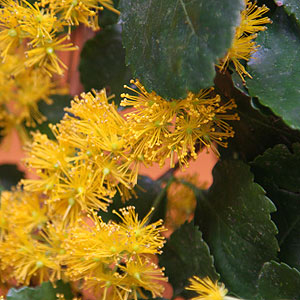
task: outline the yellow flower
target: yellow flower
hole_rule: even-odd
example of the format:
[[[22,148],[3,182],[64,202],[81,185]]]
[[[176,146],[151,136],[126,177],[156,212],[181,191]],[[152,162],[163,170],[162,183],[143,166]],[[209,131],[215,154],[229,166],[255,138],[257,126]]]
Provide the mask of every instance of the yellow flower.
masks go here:
[[[20,28],[24,34],[25,38],[30,39],[29,45],[35,46],[48,40],[52,40],[53,36],[51,34],[58,31],[62,31],[62,25],[58,22],[54,12],[48,9],[40,9],[38,4],[36,1],[33,5],[25,0],[21,1],[27,5],[23,10],[23,14],[19,21]]]
[[[164,277],[163,268],[161,269],[155,264],[146,258],[136,257],[138,258],[132,258],[125,262],[125,264],[120,266],[120,268],[126,275],[122,283],[129,288],[128,294],[135,300],[139,299],[138,298],[137,293],[145,299],[148,298],[142,293],[142,288],[146,290],[151,292],[153,298],[160,297],[162,296],[164,290],[164,286],[160,282],[166,282],[167,278]]]
[[[47,135],[37,132],[33,134],[33,142],[27,143],[25,149],[27,153],[25,160],[26,165],[31,169],[35,169],[37,173],[40,177],[40,179],[28,179],[21,181],[24,185],[26,190],[31,191],[46,192],[52,189],[59,181],[60,174],[68,169],[68,164],[67,157],[73,155],[73,149],[69,148],[67,144],[59,143],[56,141],[50,140]]]
[[[107,196],[107,192],[104,186],[100,184],[97,177],[99,177],[99,173],[93,166],[80,161],[79,161],[70,169],[66,172],[59,175],[59,180],[51,191],[51,195],[47,201],[51,208],[51,213],[54,215],[60,215],[62,219],[73,224],[81,212],[93,209],[99,210],[100,209],[106,211],[108,206],[111,201]]]
[[[63,72],[63,68],[68,68],[57,55],[56,51],[71,51],[78,50],[78,47],[73,45],[72,43],[64,43],[68,36],[64,37],[59,39],[54,37],[48,40],[43,44],[38,44],[31,49],[25,52],[26,59],[25,64],[26,67],[30,67],[37,66],[44,71],[51,77],[54,72],[62,76]]]
[[[37,285],[49,280],[54,281],[61,278],[61,269],[59,264],[53,256],[51,256],[51,247],[36,240],[35,240],[28,235],[18,229],[18,231],[7,236],[5,241],[1,243],[0,250],[3,268],[12,267],[12,276],[20,283],[27,285],[29,285],[31,279],[36,280]]]
[[[256,0],[254,3],[249,0],[245,0],[246,8],[241,13],[241,22],[237,30],[238,31],[237,35],[241,36],[246,33],[248,34],[252,34],[257,32],[266,30],[267,29],[264,25],[268,23],[271,23],[271,20],[267,17],[263,17],[263,15],[267,13],[270,9],[264,5],[262,7],[258,7]]]
[[[118,223],[120,233],[124,234],[124,239],[126,239],[126,245],[124,245],[124,249],[129,253],[146,254],[160,254],[163,246],[165,242],[165,238],[161,234],[162,232],[167,230],[162,226],[164,220],[159,220],[154,223],[148,224],[150,216],[154,209],[153,207],[146,216],[140,221],[134,207],[130,206],[119,210],[121,212],[112,211],[121,218],[121,223]],[[116,225],[118,224],[112,223]]]
[[[19,21],[22,17],[24,8],[19,1],[9,0],[4,0],[0,2],[2,7],[0,10],[0,48],[1,56],[4,62],[8,54],[10,54],[15,51],[18,46],[20,45],[20,41],[25,37],[19,25]]]
[[[10,219],[10,231],[18,230],[18,228],[22,228],[22,231],[29,233],[35,230],[41,230],[45,225],[48,222],[47,209],[46,205],[41,201],[41,194],[24,191],[19,188],[16,190],[11,192],[10,195],[11,211],[8,215]]]
[[[208,277],[202,279],[196,276],[193,276],[195,277],[189,279],[190,281],[190,285],[185,289],[194,291],[199,295],[191,299],[194,300],[237,300],[237,298],[226,296],[228,292],[228,291],[223,283],[218,285],[218,281],[214,282]]]
[[[232,61],[237,72],[241,78],[243,82],[245,81],[243,76],[245,75],[252,78],[250,74],[246,70],[244,66],[240,61],[241,60],[248,61],[257,50],[258,46],[255,41],[256,35],[257,32],[266,30],[267,28],[263,25],[272,22],[268,17],[263,17],[264,14],[270,10],[264,5],[262,7],[258,7],[255,2],[253,3],[249,0],[245,0],[246,7],[241,13],[241,21],[240,25],[236,29],[235,36],[232,44],[225,57],[221,60],[220,69],[225,71],[228,66],[230,61]]]

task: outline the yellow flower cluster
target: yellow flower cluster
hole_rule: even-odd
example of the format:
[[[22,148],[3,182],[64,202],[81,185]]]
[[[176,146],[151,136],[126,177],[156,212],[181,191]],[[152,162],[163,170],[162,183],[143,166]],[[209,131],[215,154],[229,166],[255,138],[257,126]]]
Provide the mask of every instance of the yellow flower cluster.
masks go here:
[[[49,205],[51,215],[56,215],[63,219],[65,223],[74,223],[79,215],[94,209],[106,210],[114,195],[119,192],[124,200],[130,198],[130,194],[137,181],[138,172],[141,164],[148,165],[158,161],[162,166],[167,158],[171,156],[171,166],[173,166],[177,156],[181,165],[187,164],[190,157],[197,158],[197,152],[205,146],[210,147],[216,152],[215,142],[226,147],[225,139],[234,135],[232,127],[227,124],[226,120],[238,120],[237,114],[227,114],[226,111],[236,107],[232,99],[225,105],[220,105],[220,96],[212,94],[214,89],[204,90],[197,95],[190,93],[187,98],[179,101],[166,101],[154,92],[148,93],[137,80],[135,83],[140,90],[137,97],[127,94],[121,105],[132,105],[135,109],[126,115],[126,120],[122,118],[113,103],[109,103],[105,90],[91,93],[81,94],[81,98],[75,97],[61,122],[51,128],[57,140],[51,140],[45,135],[38,133],[33,133],[33,142],[27,145],[28,156],[25,160],[28,167],[37,171],[40,179],[23,180],[25,190],[43,193],[47,196],[45,200]]]
[[[68,41],[71,25],[78,25],[82,23],[93,29],[98,29],[97,11],[103,9],[103,6],[117,13],[119,12],[112,6],[112,0],[46,0],[36,1],[32,4],[25,0],[1,0],[0,17],[0,86],[1,90],[0,97],[0,125],[2,135],[7,135],[12,128],[16,128],[22,139],[27,139],[23,125],[33,126],[46,120],[40,113],[37,104],[41,100],[51,103],[49,96],[54,93],[63,92],[55,88],[55,84],[50,78],[54,73],[62,75],[66,66],[59,57],[58,52],[65,51],[72,51],[78,48]],[[68,34],[64,34],[66,25],[70,28]]]
[[[202,90],[197,94],[189,93],[185,99],[168,101],[159,96],[153,91],[150,93],[142,86],[138,80],[130,82],[136,86],[139,90],[124,86],[136,94],[134,95],[127,94],[122,94],[123,100],[120,106],[133,107],[133,111],[125,115],[128,126],[128,140],[133,150],[131,154],[132,161],[142,160],[146,165],[156,162],[161,166],[165,164],[165,159],[170,158],[170,166],[174,167],[176,158],[180,164],[188,166],[188,161],[190,157],[197,159],[197,152],[201,151],[204,147],[211,148],[218,156],[218,151],[215,144],[227,147],[225,140],[229,137],[233,137],[234,133],[232,128],[226,121],[239,119],[238,114],[227,114],[227,111],[237,107],[233,100],[221,105],[221,97],[215,93],[213,88]]]
[[[67,276],[72,280],[85,279],[85,287],[92,289],[95,295],[102,295],[101,299],[137,299],[137,294],[143,295],[142,289],[151,291],[153,298],[161,296],[164,288],[161,282],[167,280],[163,275],[163,269],[161,269],[151,260],[149,255],[154,254],[161,254],[160,250],[164,244],[164,239],[160,233],[165,230],[162,226],[162,220],[147,225],[151,210],[143,220],[139,221],[136,213],[134,207],[128,207],[120,210],[120,213],[114,212],[121,218],[121,223],[117,224],[114,222],[107,224],[94,214],[90,218],[94,220],[92,225],[82,221],[70,230],[70,238],[65,241],[64,246],[66,250],[64,257],[64,261],[68,267]]]
[[[8,55],[5,63],[0,63],[0,121],[1,135],[4,136],[8,135],[13,128],[17,128],[20,136],[22,140],[27,140],[27,135],[23,125],[34,127],[46,120],[45,118],[40,112],[38,108],[38,103],[42,100],[48,104],[52,104],[51,95],[59,93],[64,93],[65,89],[59,89],[53,81],[39,69],[27,69],[21,74],[12,77],[11,74],[13,67],[18,64],[19,56]]]
[[[14,66],[13,75],[18,74],[28,67],[40,68],[50,76],[54,73],[61,75],[63,74],[64,63],[58,58],[57,51],[72,51],[78,48],[71,43],[65,43],[69,36],[58,37],[64,30],[64,26],[69,26],[69,33],[71,25],[78,25],[81,23],[96,30],[98,28],[97,10],[103,9],[102,5],[111,10],[119,12],[112,7],[112,0],[65,0],[61,1],[55,0],[44,0],[35,2],[33,5],[25,0],[3,0],[0,12],[0,54],[4,62],[8,54],[15,53],[17,50],[24,54],[23,60]]]
[[[142,294],[142,289],[152,292],[153,297],[161,296],[164,289],[162,282],[166,281],[163,272],[151,259],[150,255],[159,254],[166,240],[160,234],[165,230],[161,220],[148,224],[151,211],[140,221],[134,207],[127,207],[115,213],[119,216],[120,222],[105,223],[94,213],[82,218],[78,218],[72,226],[67,227],[62,224],[59,219],[51,216],[49,206],[44,201],[44,195],[37,193],[24,191],[17,189],[10,192],[6,191],[1,194],[0,226],[1,230],[0,253],[1,281],[15,279],[18,284],[38,284],[49,280],[53,282],[60,279],[71,281],[83,280],[85,288],[92,288],[101,299],[117,299],[121,300],[130,299],[137,299],[137,293]]]
[[[241,60],[249,61],[251,57],[257,50],[258,46],[255,41],[255,39],[257,36],[257,32],[266,30],[267,29],[264,25],[272,21],[267,17],[262,16],[270,10],[264,4],[262,7],[258,7],[255,0],[254,3],[249,0],[245,0],[246,9],[241,12],[241,20],[240,24],[236,29],[235,36],[231,47],[228,51],[226,56],[222,59],[220,68],[225,71],[228,66],[231,60],[237,72],[243,81],[245,81],[243,76],[245,75],[252,78],[250,74],[246,70],[244,66],[240,61]]]

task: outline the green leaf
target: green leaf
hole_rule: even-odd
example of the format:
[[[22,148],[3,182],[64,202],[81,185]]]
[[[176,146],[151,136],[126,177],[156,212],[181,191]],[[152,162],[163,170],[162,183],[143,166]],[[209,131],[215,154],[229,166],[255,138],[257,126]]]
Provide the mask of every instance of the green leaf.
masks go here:
[[[227,288],[231,291],[243,298],[247,298],[252,299],[255,293],[258,275],[262,266],[265,262],[275,258],[278,250],[278,245],[275,236],[277,232],[276,226],[271,220],[270,213],[275,212],[275,206],[265,195],[265,193],[261,186],[253,182],[253,176],[248,165],[245,164],[240,161],[228,160],[230,161],[222,161],[217,164],[213,171],[214,182],[206,197],[199,200],[195,216],[197,222],[203,232],[203,237],[208,244],[215,261],[215,266]]]
[[[278,145],[272,149],[267,150],[264,154],[256,158],[252,164],[252,170],[255,176],[255,181],[259,183],[266,191],[269,198],[273,201],[277,208],[277,212],[271,216],[279,229],[278,237],[280,249],[279,256],[281,260],[300,270],[300,183],[300,144],[295,144],[292,148],[292,152],[284,145]]]
[[[98,22],[100,27],[104,27],[112,25],[116,23],[117,23],[119,15],[114,12],[110,10],[105,8],[104,10],[99,12],[99,22]],[[114,8],[117,8],[119,3],[119,0],[113,0],[113,4]]]
[[[276,116],[267,108],[262,106],[256,99],[252,99],[246,96],[244,92],[240,92],[238,89],[234,88],[231,80],[229,76],[223,75],[218,73],[215,82],[215,90],[226,101],[233,98],[237,105],[236,111],[240,117],[240,121],[233,121],[229,124],[234,128],[235,134],[234,138],[228,140],[229,148],[219,148],[222,158],[227,157],[237,157],[245,161],[251,161],[259,155],[264,153],[267,149],[276,145],[284,143],[290,146],[296,142],[300,142],[300,131],[293,130],[283,122],[280,118]]]
[[[297,85],[291,78],[300,78],[300,63],[299,59],[300,53],[300,38],[298,30],[295,25],[288,17],[282,9],[278,8],[276,15],[272,18],[273,22],[266,31],[260,33],[257,39],[257,43],[261,46],[248,63],[249,72],[254,79],[247,79],[247,85],[251,96],[258,97],[261,103],[271,108],[274,113],[282,117],[285,122],[294,129],[300,129],[300,90]]]
[[[126,61],[134,71],[134,76],[140,79],[148,91],[154,90],[164,98],[184,98],[188,91],[197,92],[202,88],[212,87],[215,74],[215,64],[225,55],[227,50],[231,45],[235,31],[235,27],[239,25],[240,19],[240,12],[244,7],[244,1],[238,0],[216,0],[212,1],[202,0],[142,0],[138,1],[132,0],[120,0],[121,19],[123,28],[123,43],[126,49]]]
[[[283,263],[280,264],[274,261],[270,261],[272,262],[265,263],[260,274],[258,287],[260,294],[264,300],[300,300],[300,273],[296,270]]]
[[[17,185],[19,181],[23,178],[24,178],[24,172],[20,171],[16,165],[12,164],[4,164],[0,165],[0,186],[4,189],[8,190],[13,186]]]
[[[120,221],[119,217],[111,212],[114,210],[118,211],[121,208],[128,206],[134,206],[139,215],[139,219],[141,219],[147,215],[152,207],[153,207],[153,203],[156,198],[163,191],[157,181],[153,181],[153,180],[146,176],[139,176],[137,185],[135,189],[136,197],[133,196],[132,199],[125,202],[122,201],[120,196],[118,193],[113,199],[113,203],[109,207],[107,212],[98,211],[100,212],[98,213],[106,223],[110,220]],[[164,218],[165,214],[166,206],[166,197],[156,209],[153,213],[151,220],[154,221],[159,219]]]
[[[165,272],[169,279],[169,281],[172,285],[174,290],[174,296],[180,295],[189,296],[192,294],[188,291],[184,291],[184,287],[188,286],[188,279],[195,275],[201,277],[209,276],[212,280],[216,280],[220,277],[215,270],[213,258],[210,254],[209,248],[202,238],[202,234],[197,227],[192,223],[186,223],[173,233],[164,247],[163,252],[160,258],[160,265],[165,266]]]
[[[64,295],[66,300],[70,300],[73,299],[73,296],[70,285],[69,283],[63,283],[62,281],[58,281],[57,283],[56,281],[56,288],[54,288],[52,284],[49,282],[45,282],[43,283],[39,286],[34,288],[28,287],[23,287],[19,289],[17,289],[13,288],[9,290],[7,296],[7,300],[57,300],[56,294],[62,294]]]
[[[299,1],[297,0],[285,0],[277,1],[275,0],[276,3],[284,6],[285,11],[290,15],[294,15],[295,19],[296,17],[297,22],[300,22],[300,8]]]
[[[119,103],[121,99],[119,95],[125,91],[123,87],[124,84],[128,83],[131,78],[131,73],[129,69],[125,64],[125,51],[122,46],[121,27],[120,25],[116,25],[110,28],[106,28],[98,33],[94,38],[86,42],[81,53],[81,57],[79,69],[80,71],[80,78],[86,90],[88,91],[94,88],[99,90],[105,87],[110,89],[111,94],[116,94],[115,103]]]
[[[63,108],[70,106],[70,102],[73,96],[69,95],[52,95],[51,98],[54,102],[50,105],[46,104],[44,101],[40,101],[38,105],[40,113],[41,112],[45,117],[46,115],[47,120],[41,124],[39,124],[35,127],[26,127],[26,128],[28,132],[33,131],[39,130],[42,133],[47,134],[49,138],[54,139],[54,136],[52,132],[49,127],[49,124],[55,124],[59,122],[63,117],[65,113]]]

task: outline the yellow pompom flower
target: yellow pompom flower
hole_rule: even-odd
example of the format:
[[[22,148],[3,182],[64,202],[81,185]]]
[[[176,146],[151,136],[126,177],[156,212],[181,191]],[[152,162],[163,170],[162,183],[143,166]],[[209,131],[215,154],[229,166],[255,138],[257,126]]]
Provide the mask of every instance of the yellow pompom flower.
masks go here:
[[[140,221],[134,207],[130,206],[119,210],[121,212],[119,213],[115,211],[113,212],[121,218],[121,223],[118,223],[120,233],[124,235],[124,240],[126,240],[126,245],[124,245],[124,250],[130,253],[142,254],[160,254],[165,242],[165,238],[161,234],[162,232],[167,230],[163,226],[163,220],[159,220],[154,223],[148,224],[150,216],[154,209],[153,207],[146,216]]]
[[[86,212],[92,209],[94,209],[106,211],[108,206],[111,201],[107,196],[107,193],[104,187],[100,185],[98,179],[99,173],[92,165],[86,164],[80,161],[75,164],[71,169],[69,168],[67,172],[60,174],[59,181],[53,188],[51,191],[51,195],[47,201],[51,208],[50,214],[59,215],[64,221],[68,220],[72,225],[81,212]]]
[[[61,267],[55,258],[51,254],[51,247],[38,241],[26,234],[19,228],[16,232],[11,234],[6,237],[5,241],[0,244],[0,250],[2,262],[2,268],[12,268],[11,276],[15,278],[20,283],[27,285],[29,285],[31,279],[35,280],[37,284],[41,284],[42,282],[50,280],[53,281],[57,280],[61,278]]]
[[[159,96],[153,90],[150,94],[137,80],[130,83],[137,85],[138,91],[126,86],[137,95],[124,94],[120,95],[124,98],[120,105],[124,106],[133,106],[134,110],[125,115],[128,123],[128,132],[126,136],[132,150],[130,154],[131,161],[137,163],[139,158],[141,163],[148,163],[157,162],[162,166],[167,158],[171,159],[170,166],[174,167],[176,158],[179,160],[180,165],[188,165],[188,161],[190,157],[196,158],[198,152],[204,147],[211,148],[218,155],[214,142],[224,147],[227,147],[226,138],[233,137],[234,132],[232,127],[228,125],[226,121],[239,119],[237,114],[228,114],[227,111],[237,107],[232,99],[225,104],[220,106],[221,99],[219,95],[215,94],[213,88],[205,90],[201,90],[198,94],[189,93],[185,99],[168,101]]]
[[[10,219],[10,231],[19,230],[18,228],[22,228],[23,232],[29,233],[35,230],[41,230],[45,226],[49,219],[47,215],[47,206],[40,200],[42,199],[41,194],[24,191],[18,188],[17,190],[10,192],[6,192],[6,198],[9,193],[9,199],[11,204],[11,211],[7,214]]]
[[[4,62],[8,54],[12,54],[20,44],[23,38],[24,38],[24,34],[19,25],[19,21],[22,17],[24,8],[20,3],[20,1],[8,0],[1,1],[0,18],[0,54]]]
[[[25,64],[26,68],[30,67],[37,66],[43,70],[47,74],[51,77],[53,72],[59,75],[63,75],[63,68],[67,70],[67,67],[58,56],[56,52],[59,51],[71,51],[78,50],[78,47],[73,45],[72,43],[64,43],[68,37],[66,36],[62,38],[58,38],[52,37],[54,38],[48,40],[43,44],[38,44],[31,49],[25,52],[26,59]]]
[[[255,41],[256,35],[257,32],[266,30],[267,29],[264,25],[272,21],[267,17],[262,16],[270,10],[264,4],[261,8],[256,5],[256,0],[254,3],[249,0],[245,0],[246,7],[241,13],[241,20],[240,25],[236,29],[235,36],[232,44],[225,57],[221,61],[220,69],[225,71],[228,66],[230,61],[232,61],[237,72],[243,81],[245,81],[243,76],[245,75],[252,78],[250,74],[246,70],[244,66],[240,61],[241,60],[248,61],[257,50],[258,46]]]
[[[214,282],[208,277],[202,279],[196,276],[192,277],[194,278],[189,279],[190,281],[190,285],[185,289],[194,291],[199,295],[197,296],[192,298],[192,300],[237,300],[237,298],[229,296],[227,296],[228,291],[223,283],[219,284],[218,285],[218,281]]]
[[[25,148],[27,155],[25,159],[26,166],[32,170],[36,170],[37,175],[39,175],[40,179],[27,179],[22,181],[26,190],[30,191],[34,191],[46,193],[50,190],[59,182],[60,174],[68,169],[68,164],[67,157],[73,155],[73,149],[70,149],[68,146],[49,139],[47,135],[37,132],[33,134],[33,142],[28,142]]]
[[[41,9],[36,1],[33,5],[25,0],[21,1],[27,5],[23,10],[23,16],[19,21],[20,29],[24,32],[24,36],[28,39],[30,39],[29,45],[35,46],[39,44],[43,44],[46,41],[52,40],[53,38],[52,34],[62,30],[62,25],[57,19],[53,11],[48,9]]]
[[[151,292],[153,298],[160,297],[162,296],[164,290],[164,286],[160,283],[168,281],[166,280],[168,279],[164,277],[163,268],[159,268],[156,264],[152,263],[149,259],[140,257],[135,258],[130,258],[125,264],[120,266],[120,270],[124,272],[126,275],[123,281],[123,285],[129,289],[126,296],[128,295],[130,299],[138,300],[138,294],[147,300],[147,297],[143,294],[142,289],[144,289]],[[126,297],[123,299],[127,299]]]

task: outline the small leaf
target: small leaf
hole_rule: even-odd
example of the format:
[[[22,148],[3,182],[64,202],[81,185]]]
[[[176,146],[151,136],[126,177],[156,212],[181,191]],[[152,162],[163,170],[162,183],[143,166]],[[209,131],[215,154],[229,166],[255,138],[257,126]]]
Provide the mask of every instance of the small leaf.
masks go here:
[[[214,182],[206,197],[199,200],[195,216],[200,228],[203,232],[203,237],[208,244],[215,261],[215,266],[227,288],[241,297],[252,299],[255,294],[258,275],[262,267],[265,262],[276,258],[278,248],[278,244],[275,236],[277,232],[276,226],[271,220],[270,213],[275,212],[275,206],[265,195],[265,193],[261,186],[253,182],[253,176],[248,166],[240,161],[228,160],[230,161],[222,161],[217,164],[213,171]]]
[[[239,25],[240,19],[240,12],[244,7],[244,1],[238,0],[216,0],[212,1],[202,0],[142,0],[138,1],[132,0],[120,0],[121,19],[123,28],[123,43],[126,49],[126,61],[134,71],[134,76],[140,79],[148,91],[154,90],[164,98],[184,98],[188,91],[197,92],[202,88],[207,88],[213,85],[213,80],[215,76],[215,64],[225,56],[226,52],[231,45],[235,31],[235,27]]]
[[[173,233],[163,249],[163,253],[160,258],[160,265],[165,266],[165,272],[169,279],[169,281],[172,285],[174,290],[174,295],[183,295],[188,296],[192,293],[183,290],[188,284],[188,279],[195,275],[201,277],[209,276],[212,280],[216,280],[219,276],[216,272],[214,265],[213,258],[210,254],[208,246],[202,238],[202,234],[197,227],[192,223],[186,223]]]
[[[125,202],[122,201],[120,196],[118,193],[113,199],[113,203],[108,207],[108,212],[104,212],[100,211],[98,214],[101,216],[104,221],[108,222],[109,220],[120,221],[119,217],[111,212],[114,210],[118,211],[121,208],[128,206],[134,206],[139,215],[139,219],[141,219],[147,215],[152,207],[155,199],[161,192],[162,190],[158,182],[153,180],[146,176],[139,176],[138,183],[135,189],[137,195],[131,199]],[[153,213],[151,220],[154,221],[159,219],[164,218],[166,206],[166,198],[156,209]]]
[[[63,294],[66,300],[70,300],[73,299],[73,296],[70,285],[69,283],[64,283],[61,281],[56,282],[56,288],[49,282],[44,282],[39,286],[34,288],[28,287],[23,287],[19,289],[13,288],[9,290],[7,296],[7,300],[57,300],[57,294]]]
[[[50,105],[46,104],[44,101],[40,101],[38,105],[40,113],[41,112],[45,117],[46,115],[47,120],[41,124],[39,124],[35,127],[26,127],[26,128],[28,132],[32,131],[36,131],[39,130],[42,134],[47,134],[49,138],[54,139],[54,136],[52,132],[49,127],[49,124],[55,124],[59,122],[63,117],[65,113],[64,108],[70,106],[70,102],[73,96],[69,95],[52,95],[51,98],[54,102]]]
[[[20,171],[16,165],[12,164],[4,164],[0,165],[0,186],[4,189],[8,190],[13,186],[17,185],[19,181],[23,178],[24,178],[24,172]]]
[[[300,53],[300,38],[298,30],[282,9],[278,8],[276,15],[272,18],[273,22],[266,31],[260,33],[256,41],[260,46],[252,59],[248,63],[249,72],[254,79],[247,79],[247,85],[251,96],[258,97],[262,104],[271,108],[274,113],[282,117],[287,124],[294,129],[300,129],[300,90],[291,78],[300,78],[300,63],[299,59]]]
[[[266,190],[267,194],[277,207],[277,212],[271,215],[279,230],[278,238],[280,249],[279,256],[281,260],[300,270],[300,144],[293,144],[292,152],[284,145],[278,145],[272,149],[268,149],[263,155],[257,157],[251,165],[255,177],[255,181],[259,183]]]
[[[283,263],[280,264],[274,261],[270,261],[272,262],[265,263],[260,274],[259,279],[258,287],[260,295],[262,296],[263,300],[300,300],[300,273],[296,270]]]
[[[86,42],[81,53],[81,57],[79,69],[80,71],[80,78],[87,92],[93,88],[98,90],[107,87],[109,87],[111,94],[115,94],[114,103],[120,103],[120,94],[125,91],[123,87],[131,78],[131,73],[129,69],[125,64],[125,51],[122,46],[121,27],[119,24],[112,27],[102,30],[92,39]]]

